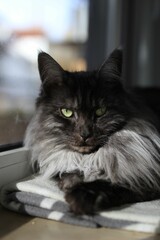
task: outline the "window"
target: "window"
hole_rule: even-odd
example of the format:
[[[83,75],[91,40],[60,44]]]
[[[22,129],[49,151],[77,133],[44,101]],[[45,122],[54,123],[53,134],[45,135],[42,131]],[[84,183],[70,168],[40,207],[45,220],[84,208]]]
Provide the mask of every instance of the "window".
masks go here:
[[[37,54],[39,50],[45,51],[52,55],[65,69],[73,70],[92,69],[102,64],[108,54],[116,47],[122,44],[124,48],[124,57],[125,67],[123,70],[125,78],[125,84],[130,87],[160,87],[159,77],[160,73],[159,62],[159,41],[160,3],[157,1],[145,1],[99,0],[47,0],[43,1],[35,0],[1,0],[0,3],[0,150],[7,144],[22,142],[26,127],[34,111],[34,103],[39,91],[40,83],[37,67]],[[158,105],[155,100],[155,105],[160,106]]]
[[[60,1],[52,0],[41,1],[37,0],[1,0],[0,3],[0,146],[2,150],[4,145],[18,143],[22,142],[26,127],[34,111],[34,105],[35,99],[38,94],[40,83],[37,67],[37,55],[39,50],[45,51],[52,55],[65,69],[74,70],[86,69],[85,49],[87,37],[88,19],[88,0],[58,0]]]

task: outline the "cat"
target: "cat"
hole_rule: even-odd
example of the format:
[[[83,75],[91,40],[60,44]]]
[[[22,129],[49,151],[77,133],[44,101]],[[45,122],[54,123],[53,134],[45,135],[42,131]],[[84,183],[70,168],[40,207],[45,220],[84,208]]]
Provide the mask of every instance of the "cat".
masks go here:
[[[46,179],[53,179],[57,181],[60,188],[65,194],[65,198],[69,205],[71,210],[76,214],[93,214],[99,211],[124,204],[145,201],[160,198],[160,137],[158,132],[156,119],[150,111],[146,108],[123,86],[122,73],[122,62],[123,58],[121,50],[115,49],[99,69],[92,71],[69,72],[64,70],[51,56],[44,52],[40,52],[38,56],[38,66],[40,77],[42,82],[40,92],[36,102],[36,111],[26,131],[25,146],[29,148],[31,152],[31,162],[36,171]]]

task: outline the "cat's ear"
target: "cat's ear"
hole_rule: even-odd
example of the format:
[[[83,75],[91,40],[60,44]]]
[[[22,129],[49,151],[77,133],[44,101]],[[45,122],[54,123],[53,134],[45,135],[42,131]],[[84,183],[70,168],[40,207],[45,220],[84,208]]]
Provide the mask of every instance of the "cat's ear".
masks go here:
[[[48,54],[44,52],[40,52],[38,55],[38,67],[41,80],[43,84],[46,83],[53,82],[57,84],[61,84],[62,80],[63,73],[64,71],[60,65]]]
[[[104,76],[108,76],[108,74],[113,74],[117,76],[121,77],[122,71],[122,50],[118,49],[115,49],[110,55],[108,59],[103,63],[98,72],[99,72],[100,75],[106,77]]]

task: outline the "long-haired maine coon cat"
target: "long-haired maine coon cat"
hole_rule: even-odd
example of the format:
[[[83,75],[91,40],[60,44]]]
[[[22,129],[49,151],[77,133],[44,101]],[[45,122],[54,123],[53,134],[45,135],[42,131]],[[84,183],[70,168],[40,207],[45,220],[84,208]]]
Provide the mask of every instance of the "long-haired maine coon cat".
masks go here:
[[[31,159],[33,166],[38,166],[37,170],[44,178],[56,179],[60,188],[65,192],[65,199],[69,204],[72,211],[77,214],[94,214],[95,212],[119,205],[141,201],[151,200],[160,197],[160,137],[153,116],[129,93],[125,89],[122,84],[121,78],[122,60],[122,52],[117,49],[111,54],[107,60],[98,70],[82,72],[73,72],[65,71],[51,56],[44,52],[39,53],[38,60],[38,64],[40,76],[42,83],[40,93],[36,102],[36,112],[26,132],[25,144],[31,151]]]

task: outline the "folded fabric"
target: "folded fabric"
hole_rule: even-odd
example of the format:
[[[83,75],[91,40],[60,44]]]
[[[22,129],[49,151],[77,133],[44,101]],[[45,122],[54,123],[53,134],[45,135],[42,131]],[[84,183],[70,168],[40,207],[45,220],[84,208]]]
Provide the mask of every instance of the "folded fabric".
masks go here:
[[[83,226],[88,227],[105,227],[116,228],[135,231],[148,232],[153,232],[160,233],[160,200],[153,201],[128,205],[101,212],[93,216],[81,215],[83,216],[75,216],[70,210],[68,205],[65,201],[63,192],[59,190],[55,181],[49,180],[45,180],[40,176],[31,176],[30,178],[14,183],[8,185],[3,187],[1,191],[0,198],[0,203],[6,208],[20,213],[24,213],[33,216],[45,218],[63,222],[71,224]]]

